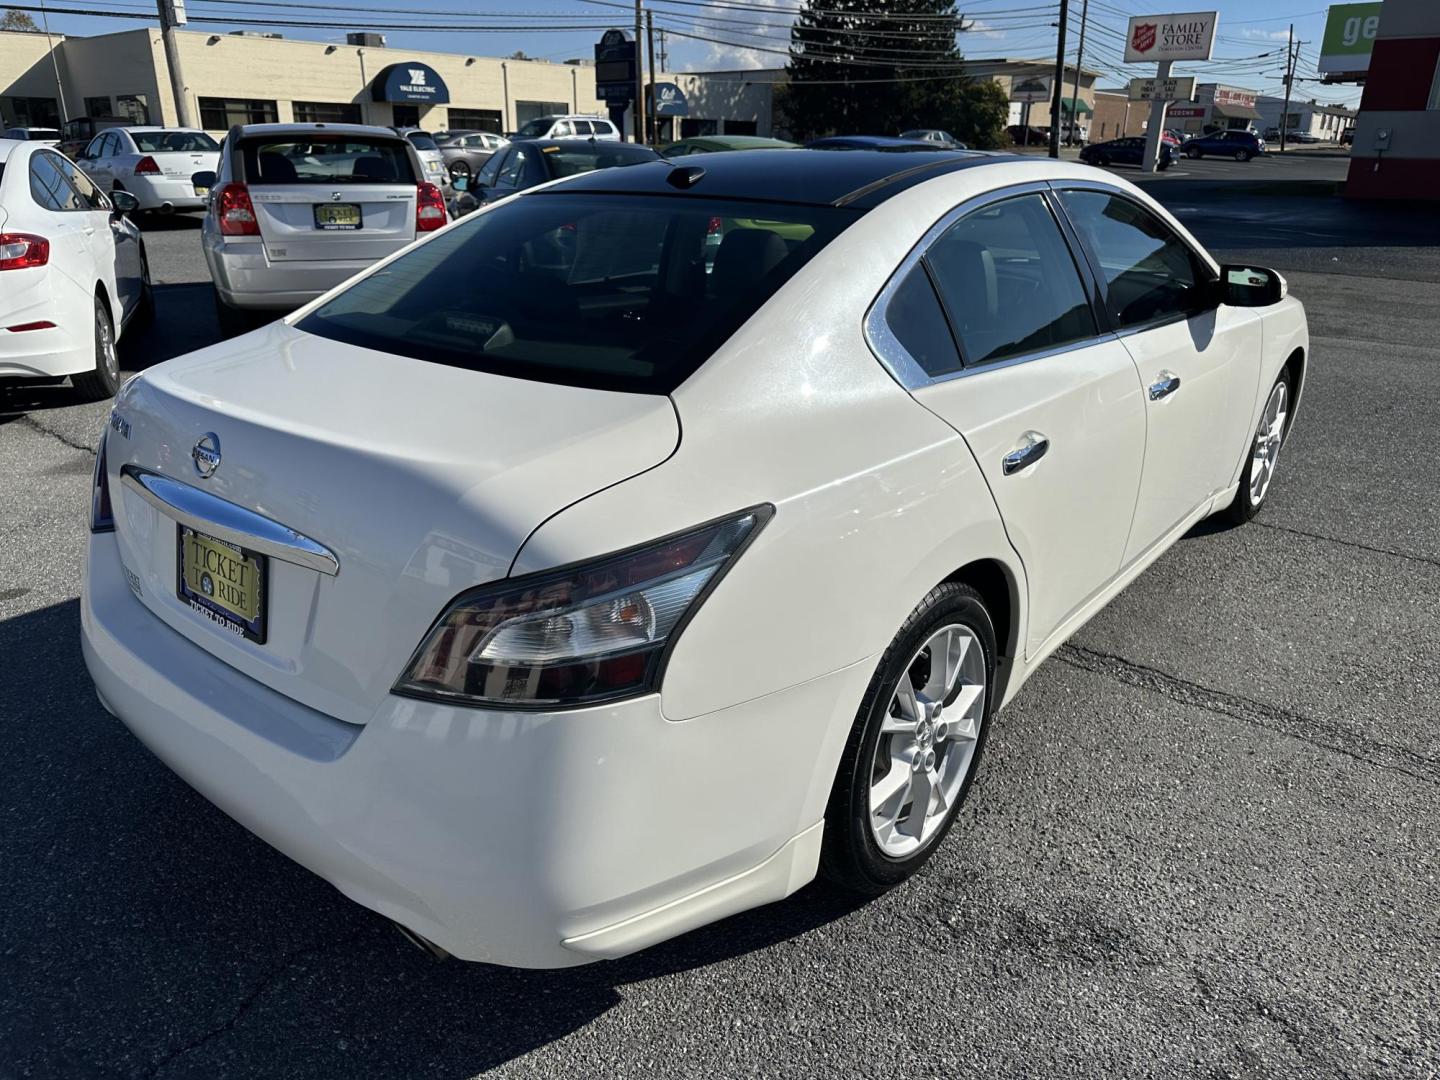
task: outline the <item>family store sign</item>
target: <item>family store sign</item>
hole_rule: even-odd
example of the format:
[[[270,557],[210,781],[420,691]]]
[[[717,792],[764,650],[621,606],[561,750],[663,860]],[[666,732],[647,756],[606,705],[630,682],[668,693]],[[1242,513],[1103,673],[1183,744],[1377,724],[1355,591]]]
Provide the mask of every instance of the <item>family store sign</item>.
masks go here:
[[[1132,17],[1129,21],[1124,59],[1126,63],[1192,60],[1207,60],[1211,57],[1218,15],[1214,11],[1160,16],[1152,15]]]

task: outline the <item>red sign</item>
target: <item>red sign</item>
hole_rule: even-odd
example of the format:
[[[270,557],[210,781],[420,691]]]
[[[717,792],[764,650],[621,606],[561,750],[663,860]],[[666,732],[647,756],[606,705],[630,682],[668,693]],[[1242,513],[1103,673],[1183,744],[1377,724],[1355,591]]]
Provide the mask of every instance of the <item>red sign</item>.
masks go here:
[[[1157,25],[1141,23],[1135,26],[1131,46],[1136,52],[1145,53],[1155,46],[1157,34]]]
[[[1223,86],[1217,86],[1214,92],[1214,103],[1218,105],[1225,105],[1249,108],[1254,108],[1256,100],[1256,95],[1249,91]]]
[[[1186,106],[1171,106],[1167,111],[1167,118],[1203,118],[1206,114],[1206,107],[1202,105],[1188,105]]]

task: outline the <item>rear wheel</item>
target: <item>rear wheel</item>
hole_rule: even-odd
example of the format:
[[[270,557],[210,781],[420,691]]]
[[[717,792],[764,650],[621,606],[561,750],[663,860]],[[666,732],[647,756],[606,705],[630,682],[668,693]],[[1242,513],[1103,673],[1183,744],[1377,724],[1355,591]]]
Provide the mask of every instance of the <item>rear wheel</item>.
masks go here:
[[[1247,162],[1253,156],[1249,150],[1242,149],[1236,151],[1234,155],[1234,159],[1239,162]]]
[[[1272,482],[1279,455],[1286,435],[1291,396],[1289,372],[1282,372],[1270,392],[1258,424],[1236,496],[1223,515],[1233,524],[1242,524],[1252,519],[1261,510]]]
[[[93,370],[72,377],[72,385],[77,396],[86,401],[100,400],[114,396],[119,384],[119,363],[113,326],[108,306],[102,297],[96,296],[94,302],[94,339],[95,365]]]
[[[867,895],[877,895],[916,872],[928,860],[950,828],[971,785],[988,730],[996,656],[993,623],[979,595],[967,585],[949,582],[934,589],[912,613],[882,657],[864,697],[839,767],[827,810],[821,872],[845,888]]]
[[[1107,167],[1110,163],[1110,159],[1107,155],[1101,154],[1096,154],[1092,159],[1092,164],[1098,167]]]
[[[1186,157],[1194,160],[1198,159],[1202,156],[1201,151],[1197,148],[1192,147],[1186,149],[1185,152]]]

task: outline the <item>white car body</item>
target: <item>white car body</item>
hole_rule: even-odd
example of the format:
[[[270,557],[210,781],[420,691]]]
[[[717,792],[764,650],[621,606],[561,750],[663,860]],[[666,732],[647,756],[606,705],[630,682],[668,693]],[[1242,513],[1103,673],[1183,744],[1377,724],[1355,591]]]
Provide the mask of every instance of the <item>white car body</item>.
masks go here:
[[[667,183],[668,163],[599,171],[517,196],[456,223],[397,259],[460,244],[494,214],[540,213],[564,192],[606,193],[651,184],[658,198],[740,197],[769,180],[726,180],[745,169],[779,176],[776,189],[824,191],[835,170],[887,170],[835,199],[859,214],[668,394],[618,392],[491,374],[338,342],[295,326],[351,291],[405,279],[396,259],[291,317],[244,338],[148,369],[118,399],[101,461],[115,528],[91,535],[82,604],[84,654],[102,701],[174,770],[242,824],[352,897],[464,959],[551,968],[624,955],[731,913],[784,897],[815,876],[838,766],[877,663],[918,601],[946,580],[974,581],[996,613],[995,708],[1011,699],[1040,662],[1195,523],[1235,497],[1271,384],[1309,353],[1304,309],[1291,297],[1258,309],[1232,307],[929,379],[886,329],[898,282],[949,224],[989,210],[999,195],[1053,200],[1052,185],[1112,193],[1151,214],[1213,272],[1217,267],[1182,226],[1137,187],[1088,167],[1039,159],[936,154],[921,177],[918,156],[796,150],[784,155],[709,154],[693,193]],[[583,707],[484,707],[391,690],[449,623],[436,619],[460,595],[625,551],[741,512],[761,520],[670,641],[654,692]],[[199,616],[176,596],[178,523],[214,530],[272,552],[269,638],[261,645]],[[1005,461],[1046,433],[1053,450],[1012,476]],[[1170,378],[1181,391],[1145,391]]]
[[[0,257],[8,248],[4,238],[34,237],[49,245],[42,265],[0,269],[0,378],[47,378],[88,373],[96,370],[96,302],[99,297],[109,317],[115,342],[146,301],[147,288],[139,229],[113,209],[108,199],[70,161],[44,143],[0,140]]]
[[[208,189],[196,186],[192,179],[196,173],[217,171],[220,152],[213,139],[203,130],[132,125],[112,127],[96,134],[77,161],[104,191],[126,190],[137,198],[141,210],[163,212],[197,210],[205,206]]]
[[[523,139],[562,139],[567,138],[594,139],[598,141],[623,141],[623,136],[611,121],[603,117],[587,114],[544,115],[526,123],[512,138]]]
[[[230,309],[284,311],[303,305],[381,259],[396,253],[420,235],[417,201],[429,180],[410,140],[388,128],[337,124],[260,124],[235,127],[227,134],[201,230],[201,245],[220,304]],[[297,182],[296,177],[312,168],[320,172],[316,158],[300,159],[289,167],[290,177],[253,175],[246,170],[244,147],[255,140],[294,141],[308,139],[358,139],[368,146],[392,146],[389,158],[339,154],[326,156],[338,182]],[[226,233],[223,219],[226,188],[237,185],[245,191],[254,228],[246,234]],[[355,229],[326,230],[319,227],[316,208],[334,203],[358,206],[362,223]],[[375,160],[397,167],[362,181],[356,170]],[[439,227],[446,220],[443,199],[439,199]]]
[[[425,179],[442,188],[449,185],[450,179],[443,153],[436,145],[432,136],[425,132],[412,129],[402,129],[402,133],[412,143],[423,166]]]

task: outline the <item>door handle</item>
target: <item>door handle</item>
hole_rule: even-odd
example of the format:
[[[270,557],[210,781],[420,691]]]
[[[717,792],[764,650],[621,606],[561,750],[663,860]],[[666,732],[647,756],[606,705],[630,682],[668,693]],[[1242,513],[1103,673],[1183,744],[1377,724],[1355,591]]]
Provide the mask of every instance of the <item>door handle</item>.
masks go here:
[[[1029,430],[1022,438],[1024,445],[1009,453],[1002,459],[1002,468],[1004,475],[1013,475],[1033,465],[1046,455],[1049,445],[1048,438],[1040,433]]]
[[[1169,371],[1161,371],[1158,381],[1149,385],[1148,392],[1150,400],[1155,401],[1162,400],[1177,391],[1181,385],[1181,379]]]

